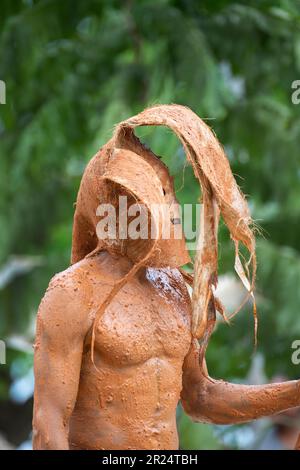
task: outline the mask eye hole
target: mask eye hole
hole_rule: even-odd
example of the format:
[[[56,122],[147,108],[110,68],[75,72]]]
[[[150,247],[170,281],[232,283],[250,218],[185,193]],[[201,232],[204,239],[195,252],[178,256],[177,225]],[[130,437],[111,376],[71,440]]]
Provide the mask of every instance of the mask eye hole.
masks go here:
[[[163,189],[163,194],[165,197],[166,193],[166,192],[164,188]]]
[[[181,224],[181,219],[179,218],[172,218],[170,219],[172,224],[174,225]]]

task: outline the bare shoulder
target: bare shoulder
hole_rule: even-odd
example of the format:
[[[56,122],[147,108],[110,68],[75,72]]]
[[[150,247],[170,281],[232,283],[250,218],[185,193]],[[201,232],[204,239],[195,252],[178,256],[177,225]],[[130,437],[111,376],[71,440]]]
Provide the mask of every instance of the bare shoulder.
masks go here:
[[[54,275],[50,281],[47,289],[41,301],[38,312],[38,334],[42,329],[45,334],[50,334],[54,332],[58,339],[63,335],[85,335],[89,328],[92,320],[90,318],[90,302],[92,294],[92,288],[88,274],[88,264],[86,260],[82,260],[63,271]]]

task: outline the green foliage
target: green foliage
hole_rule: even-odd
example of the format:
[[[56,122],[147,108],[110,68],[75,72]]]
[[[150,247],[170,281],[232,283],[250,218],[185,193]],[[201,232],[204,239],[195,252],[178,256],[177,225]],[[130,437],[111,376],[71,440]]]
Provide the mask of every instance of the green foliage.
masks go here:
[[[215,436],[213,430],[211,426],[205,424],[197,423],[193,422],[183,411],[178,422],[178,429],[181,437],[180,442],[180,447],[183,449],[189,450],[206,449],[204,450],[220,449],[221,445]]]
[[[291,103],[291,83],[300,77],[300,3],[293,0],[231,1],[161,0],[119,1],[2,0],[0,22],[0,79],[5,80],[7,90],[6,105],[0,105],[0,264],[5,265],[11,254],[43,256],[43,263],[26,274],[14,277],[0,292],[0,338],[27,331],[50,277],[69,264],[73,209],[82,171],[87,161],[110,136],[115,123],[139,111],[149,104],[175,102],[188,105],[211,125],[225,147],[232,167],[244,192],[248,194],[253,217],[261,227],[265,238],[258,245],[259,269],[257,286],[259,297],[259,350],[265,355],[268,376],[280,371],[295,378],[300,372],[290,361],[290,343],[300,335],[299,298],[300,262],[300,198],[299,119],[300,107]],[[231,327],[220,325],[214,335],[207,355],[211,373],[220,377],[246,377],[253,350],[251,308],[234,319]],[[181,202],[196,202],[200,193],[189,166],[185,167],[184,154],[176,139],[168,131],[141,129],[139,134],[168,164],[173,175]],[[220,272],[226,272],[232,265],[233,249],[223,225],[220,232]],[[190,426],[182,425],[185,449],[199,445]],[[8,380],[7,369],[1,369],[0,394],[6,393]],[[205,439],[203,428],[196,424],[200,438]]]

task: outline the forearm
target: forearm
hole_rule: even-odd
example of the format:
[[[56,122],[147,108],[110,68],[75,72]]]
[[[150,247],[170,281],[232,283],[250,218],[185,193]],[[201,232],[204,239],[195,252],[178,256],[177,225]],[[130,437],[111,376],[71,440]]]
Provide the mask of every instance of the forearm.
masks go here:
[[[291,381],[280,383],[257,386],[234,384],[218,380],[213,380],[203,376],[197,382],[184,384],[182,395],[182,403],[185,410],[194,420],[204,422],[211,422],[217,424],[227,424],[242,423],[266,416],[276,414],[290,408],[300,406],[300,381]]]
[[[65,420],[61,414],[55,411],[45,408],[44,410],[34,411],[33,428],[33,450],[69,450],[68,433],[68,426]]]

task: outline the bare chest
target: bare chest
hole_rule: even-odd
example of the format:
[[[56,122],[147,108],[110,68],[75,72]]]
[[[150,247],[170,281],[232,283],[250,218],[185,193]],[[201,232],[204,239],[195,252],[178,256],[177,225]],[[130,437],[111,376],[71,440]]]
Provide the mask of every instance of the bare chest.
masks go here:
[[[109,363],[123,366],[143,363],[151,358],[160,357],[166,357],[183,360],[189,349],[191,338],[191,327],[190,300],[184,283],[177,270],[155,270],[149,268],[143,278],[136,277],[129,282],[117,295],[106,310],[96,327],[95,348],[96,354]]]

